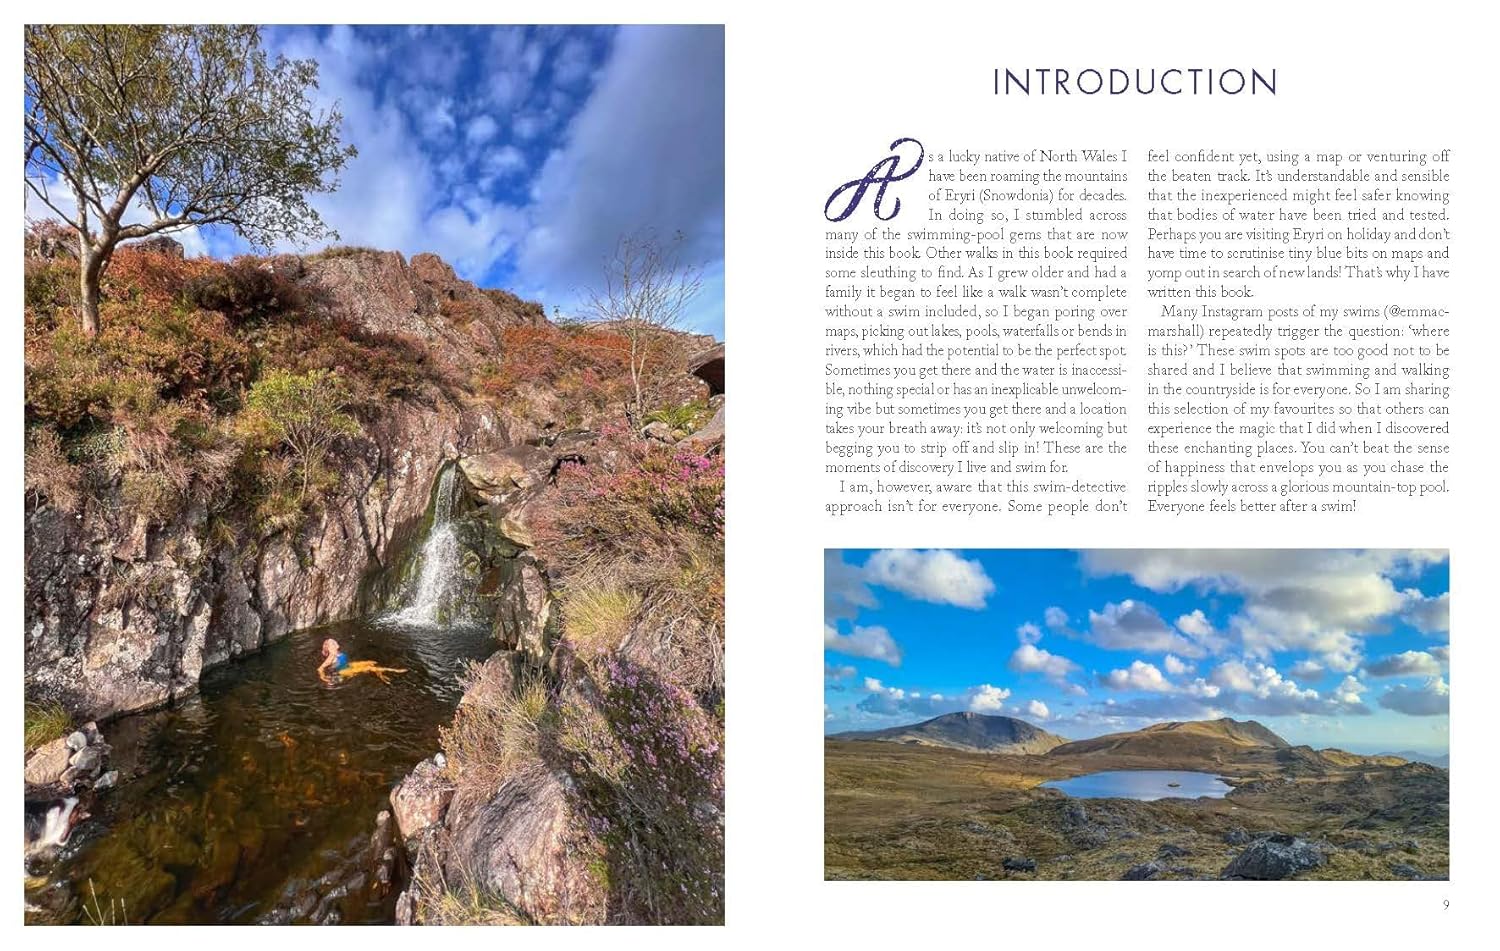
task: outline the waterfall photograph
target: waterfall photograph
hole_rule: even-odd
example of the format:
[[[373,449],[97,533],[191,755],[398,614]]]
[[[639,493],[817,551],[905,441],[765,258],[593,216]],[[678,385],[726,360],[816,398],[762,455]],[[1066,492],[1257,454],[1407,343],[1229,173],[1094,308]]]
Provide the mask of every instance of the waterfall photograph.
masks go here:
[[[724,543],[725,539],[724,34],[722,26],[30,26],[24,32],[24,483],[25,921],[29,924],[722,924],[724,917]]]

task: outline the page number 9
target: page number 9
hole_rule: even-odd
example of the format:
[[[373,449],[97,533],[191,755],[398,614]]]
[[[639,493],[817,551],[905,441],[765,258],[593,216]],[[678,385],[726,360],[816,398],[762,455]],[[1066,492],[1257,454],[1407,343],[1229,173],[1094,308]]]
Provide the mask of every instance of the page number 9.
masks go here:
[[[1450,903],[1448,899],[1443,899],[1443,906],[1446,911],[1450,907]]]

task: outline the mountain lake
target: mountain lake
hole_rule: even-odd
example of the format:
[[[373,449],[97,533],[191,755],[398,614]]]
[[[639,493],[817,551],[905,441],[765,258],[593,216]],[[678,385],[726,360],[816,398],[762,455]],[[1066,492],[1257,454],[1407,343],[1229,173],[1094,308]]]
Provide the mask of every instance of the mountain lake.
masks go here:
[[[1066,779],[1041,783],[1042,787],[1056,789],[1072,797],[1081,798],[1127,798],[1139,800],[1153,800],[1165,798],[1222,798],[1233,788],[1211,773],[1188,771],[1160,770],[1122,770],[1096,772]]]

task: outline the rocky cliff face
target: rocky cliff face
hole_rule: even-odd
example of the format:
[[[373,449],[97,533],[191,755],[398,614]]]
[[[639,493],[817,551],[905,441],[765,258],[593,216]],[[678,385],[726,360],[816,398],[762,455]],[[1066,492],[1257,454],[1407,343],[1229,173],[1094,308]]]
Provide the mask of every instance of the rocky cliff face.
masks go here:
[[[339,456],[340,487],[314,519],[299,530],[227,545],[219,538],[205,498],[183,508],[165,525],[122,519],[118,493],[94,500],[76,515],[47,504],[28,506],[26,525],[25,661],[28,695],[60,700],[79,719],[100,719],[161,704],[194,690],[203,671],[299,630],[360,614],[361,581],[384,566],[394,544],[423,517],[433,477],[444,461],[510,446],[535,435],[529,427],[459,393],[436,393],[395,403]],[[478,290],[433,255],[417,255],[410,264],[395,252],[352,252],[310,259],[280,257],[266,264],[297,281],[334,313],[355,320],[365,329],[423,340],[430,358],[456,370],[500,355],[500,332],[508,325],[543,321],[540,307]]]

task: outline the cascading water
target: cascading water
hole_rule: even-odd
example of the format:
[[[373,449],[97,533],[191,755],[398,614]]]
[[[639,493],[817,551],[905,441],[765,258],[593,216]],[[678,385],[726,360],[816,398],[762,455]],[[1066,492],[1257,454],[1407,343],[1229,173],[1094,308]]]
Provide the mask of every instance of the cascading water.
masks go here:
[[[385,615],[384,620],[402,626],[431,627],[463,621],[463,551],[453,519],[455,466],[449,465],[441,471],[434,494],[432,518],[427,538],[418,556],[418,572],[416,582],[409,590],[402,607]]]

